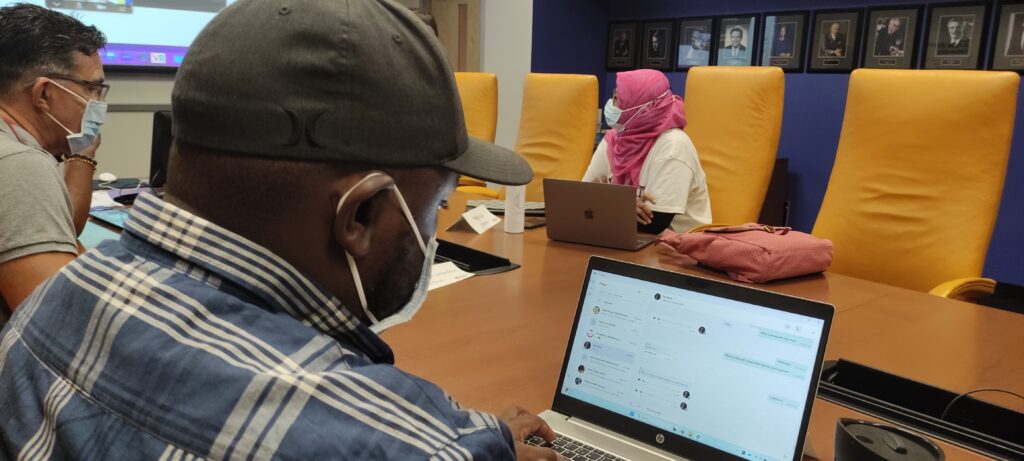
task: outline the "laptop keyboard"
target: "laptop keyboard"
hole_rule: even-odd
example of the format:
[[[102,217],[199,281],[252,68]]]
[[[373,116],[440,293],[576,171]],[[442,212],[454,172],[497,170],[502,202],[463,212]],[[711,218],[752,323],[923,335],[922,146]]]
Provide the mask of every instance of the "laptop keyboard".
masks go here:
[[[557,433],[555,440],[550,443],[539,437],[532,435],[525,440],[525,444],[551,448],[569,461],[626,461],[625,459],[603,451],[578,440],[567,437]]]

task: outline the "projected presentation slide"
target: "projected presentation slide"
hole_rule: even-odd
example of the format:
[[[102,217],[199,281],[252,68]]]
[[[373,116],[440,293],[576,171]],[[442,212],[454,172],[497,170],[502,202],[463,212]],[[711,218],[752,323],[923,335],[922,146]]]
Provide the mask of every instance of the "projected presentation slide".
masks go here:
[[[126,13],[130,13],[132,8],[132,0],[89,0],[77,1],[55,0],[47,0],[45,5],[51,8],[61,8],[81,10],[111,12]]]
[[[194,38],[217,13],[235,1],[233,0],[37,0],[26,2],[46,7],[72,15],[87,24],[94,25],[107,35],[108,47],[100,53],[103,65],[160,68],[174,68],[181,64]],[[12,1],[0,1],[0,5],[9,5],[18,2]]]

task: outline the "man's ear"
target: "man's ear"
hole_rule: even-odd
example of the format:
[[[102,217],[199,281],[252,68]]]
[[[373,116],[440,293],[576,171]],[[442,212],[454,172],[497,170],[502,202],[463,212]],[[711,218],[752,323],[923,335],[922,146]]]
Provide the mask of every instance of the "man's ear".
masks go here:
[[[51,105],[54,88],[50,81],[44,78],[38,78],[31,86],[31,101],[33,106],[38,108],[43,111],[47,112],[51,112]]]
[[[372,172],[373,176],[363,173],[351,175],[344,178],[335,185],[335,193],[344,201],[337,207],[334,222],[334,238],[344,250],[357,259],[364,257],[369,253],[373,238],[373,232],[376,227],[373,221],[382,214],[376,212],[376,208],[387,204],[387,195],[395,186],[394,178],[382,172]]]

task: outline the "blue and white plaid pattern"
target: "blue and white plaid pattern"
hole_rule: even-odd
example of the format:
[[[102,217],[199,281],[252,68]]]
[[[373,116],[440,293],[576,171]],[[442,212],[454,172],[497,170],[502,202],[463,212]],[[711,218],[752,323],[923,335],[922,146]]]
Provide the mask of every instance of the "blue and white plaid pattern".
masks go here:
[[[515,458],[510,430],[490,414],[464,410],[433,384],[394,368],[392,350],[330,295],[271,252],[233,233],[149,195],[139,196],[120,241],[107,243],[77,259],[38,289],[19,307],[0,337],[0,460],[93,459],[430,459],[443,460]]]

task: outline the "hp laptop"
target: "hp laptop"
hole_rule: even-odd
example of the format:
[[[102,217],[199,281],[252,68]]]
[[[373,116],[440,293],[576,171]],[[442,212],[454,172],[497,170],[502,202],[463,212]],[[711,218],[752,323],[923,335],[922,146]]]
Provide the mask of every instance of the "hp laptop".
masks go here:
[[[799,461],[802,457],[802,448],[818,383],[834,308],[830,305],[721,282],[595,257],[589,263],[552,408],[540,414],[559,435],[552,446],[569,459],[648,460],[728,460]],[[548,445],[542,440],[532,436],[527,443]]]
[[[638,250],[653,242],[658,237],[654,235],[638,233],[636,229],[636,189],[628,186],[544,178],[544,190],[548,239],[628,250]]]

